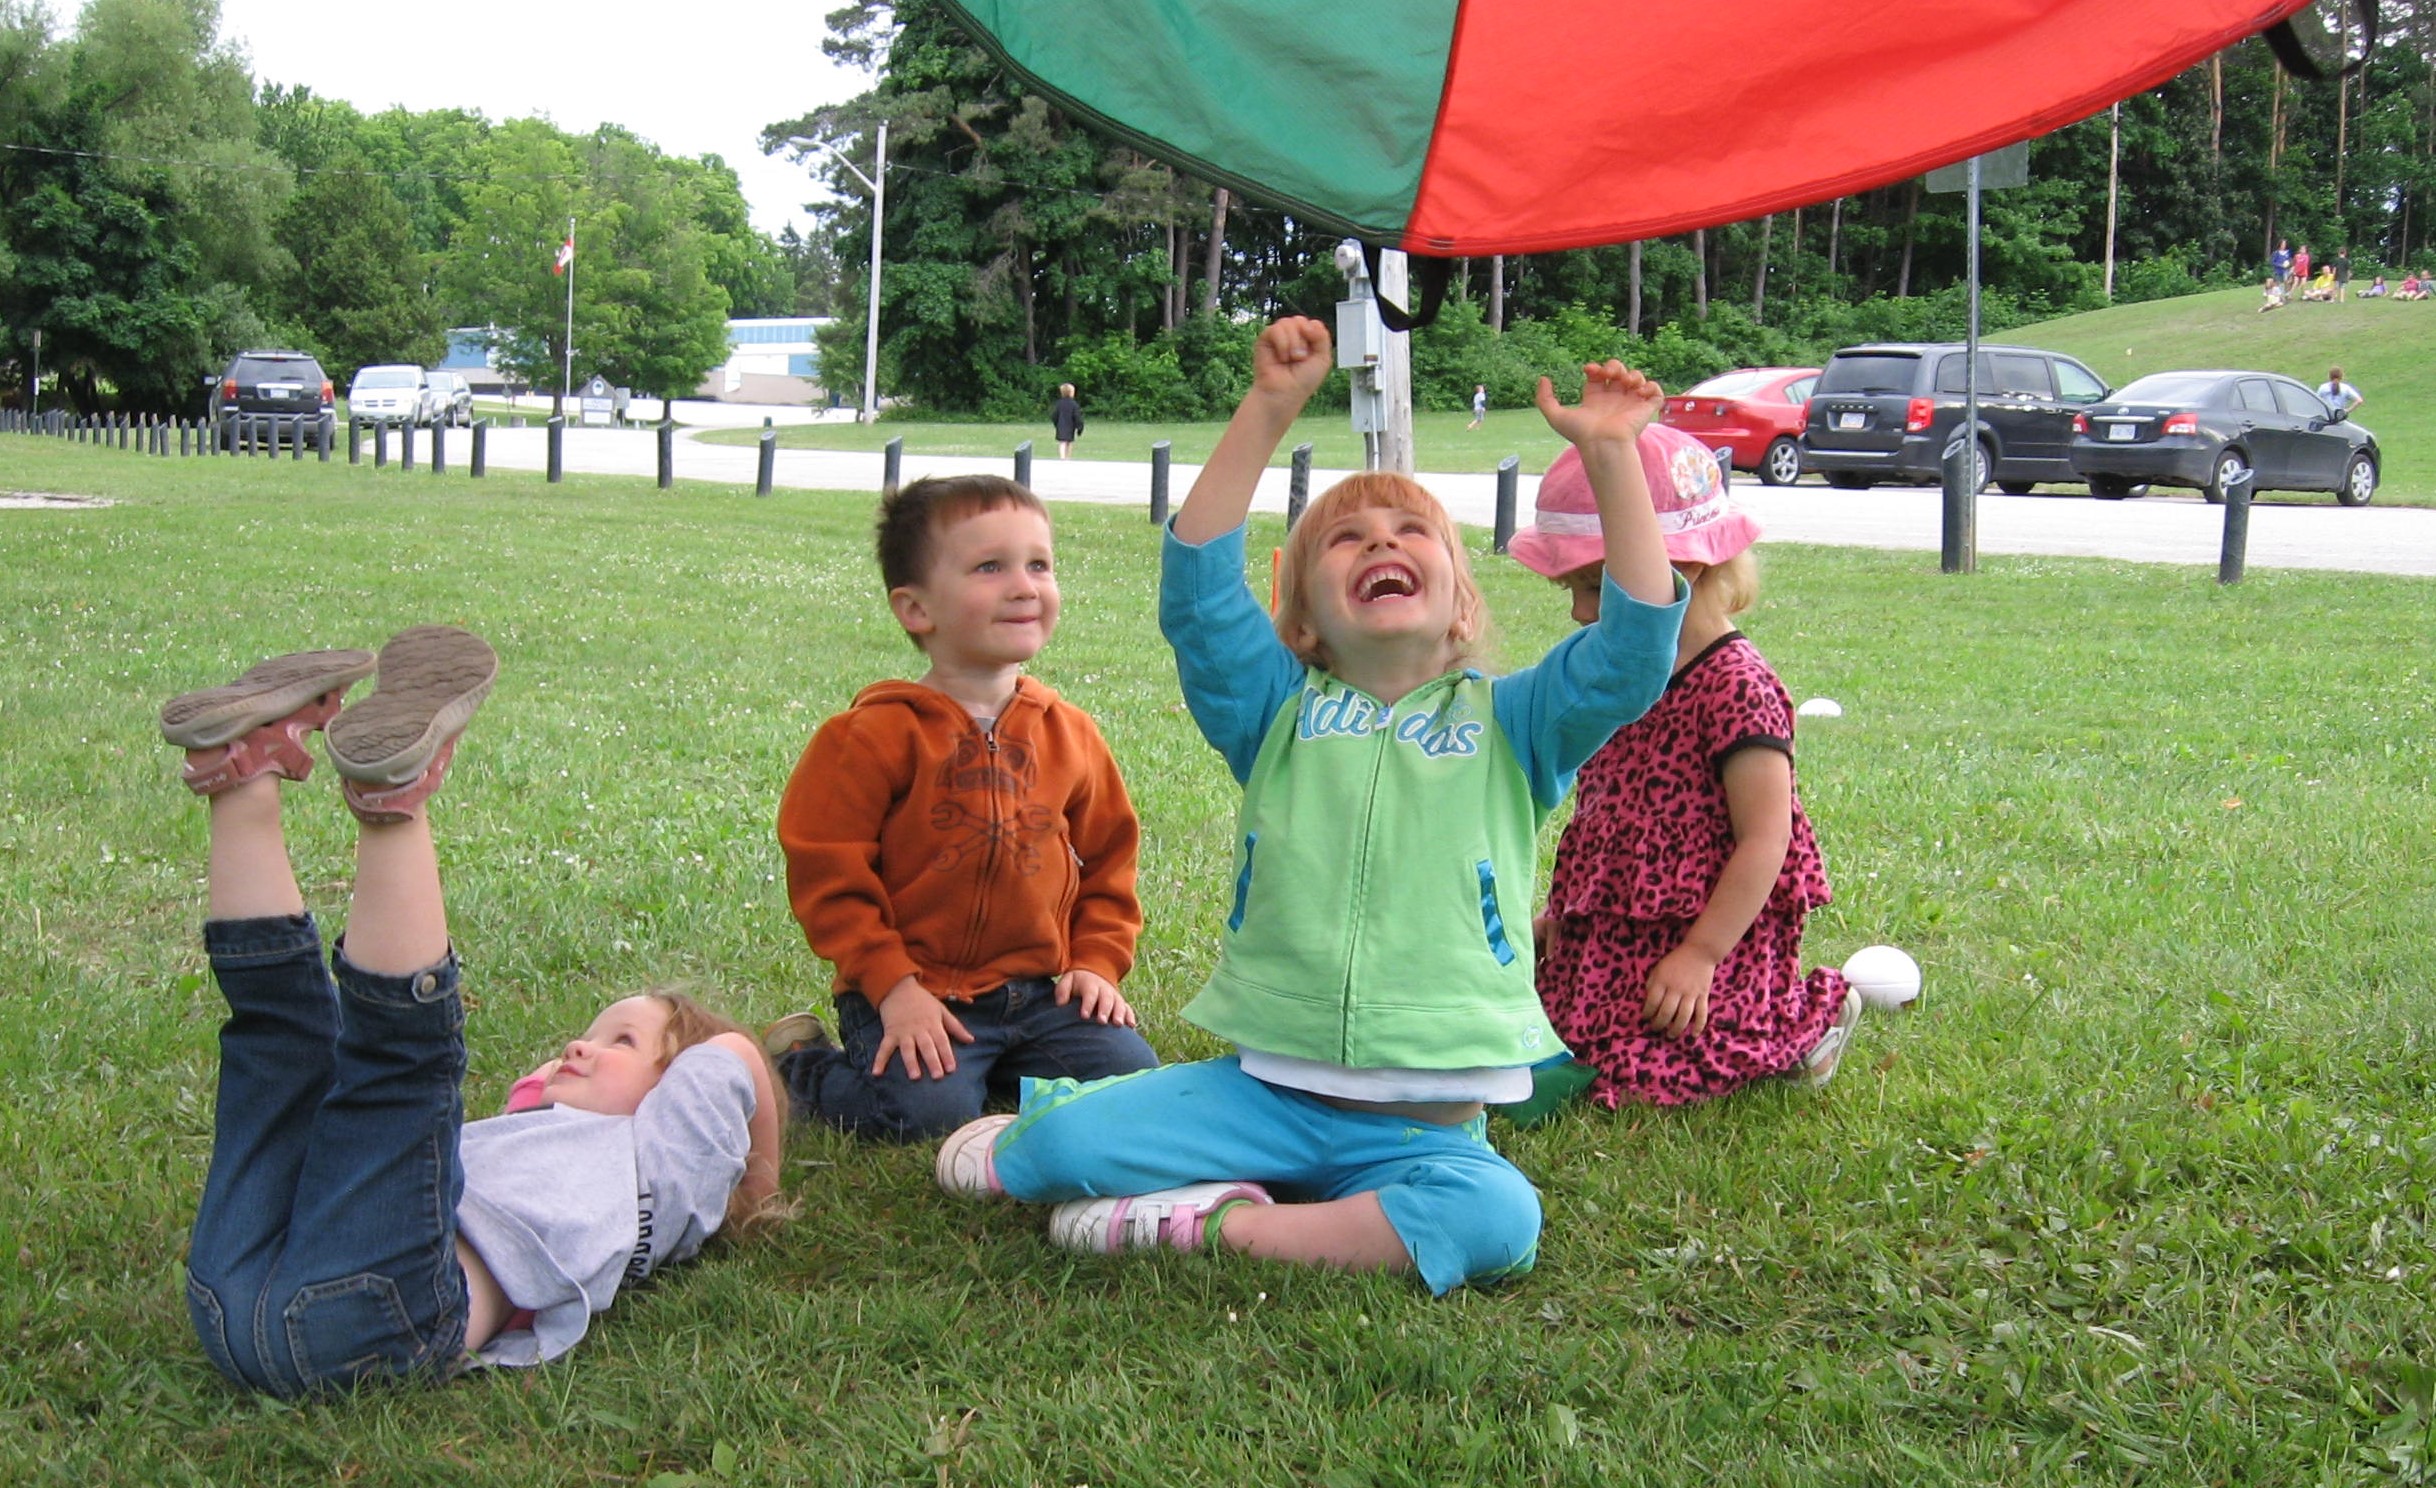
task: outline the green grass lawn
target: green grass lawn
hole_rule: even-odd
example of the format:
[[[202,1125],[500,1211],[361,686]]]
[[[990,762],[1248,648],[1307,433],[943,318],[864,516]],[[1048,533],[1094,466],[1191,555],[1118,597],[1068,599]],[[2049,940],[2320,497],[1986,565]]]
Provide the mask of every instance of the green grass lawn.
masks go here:
[[[1693,1110],[1574,1115],[1499,1143],[1543,1188],[1549,1219],[1539,1270],[1511,1286],[1432,1301],[1417,1284],[1208,1257],[1073,1258],[1045,1245],[1037,1212],[953,1204],[932,1189],[928,1153],[797,1132],[788,1171],[803,1214],[769,1243],[711,1252],[619,1302],[570,1358],[545,1369],[294,1408],[239,1395],[210,1372],[187,1330],[178,1270],[208,1147],[217,1012],[197,943],[205,822],[154,729],[157,703],[281,649],[377,643],[406,623],[453,620],[486,633],[505,666],[435,813],[472,997],[470,1106],[481,1111],[606,1000],[658,978],[689,977],[750,1021],[821,1003],[826,980],[787,913],[771,823],[782,783],[811,730],[866,682],[917,664],[881,605],[866,548],[870,497],[497,474],[482,484],[268,462],[172,461],[10,437],[0,487],[109,496],[110,508],[0,512],[0,941],[10,1036],[0,1042],[0,1482],[35,1484],[1446,1484],[2309,1484],[2424,1480],[2436,1460],[2430,1228],[2436,1082],[2436,589],[2422,581],[2267,571],[2224,589],[2204,570],[2010,557],[1946,579],[1930,555],[1774,547],[1751,631],[1799,697],[1836,697],[1846,716],[1804,724],[1801,775],[1839,896],[1810,927],[1819,959],[1894,940],[1927,968],[1917,1011],[1872,1019],[1829,1090],[1763,1089]],[[1212,961],[1236,791],[1184,716],[1153,621],[1156,534],[1134,512],[1061,508],[1066,623],[1039,672],[1099,717],[1144,815],[1148,930],[1129,990],[1170,1058],[1219,1052],[1177,1015]],[[332,925],[342,919],[350,827],[326,772],[287,795],[301,882]],[[1479,556],[1508,659],[1529,659],[1563,630],[1561,597],[1509,562]]]

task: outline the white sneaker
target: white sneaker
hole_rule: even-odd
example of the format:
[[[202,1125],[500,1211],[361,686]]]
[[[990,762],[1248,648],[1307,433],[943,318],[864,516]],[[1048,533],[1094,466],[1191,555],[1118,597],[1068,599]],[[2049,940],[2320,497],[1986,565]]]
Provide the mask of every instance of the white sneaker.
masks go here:
[[[951,1195],[972,1198],[1002,1197],[1005,1192],[994,1171],[994,1145],[1001,1134],[1018,1119],[1015,1114],[996,1114],[982,1117],[957,1129],[944,1139],[934,1161],[934,1174],[940,1188]]]
[[[1272,1201],[1266,1190],[1251,1182],[1203,1182],[1143,1195],[1076,1200],[1060,1204],[1052,1211],[1048,1230],[1054,1243],[1071,1250],[1110,1254],[1129,1249],[1171,1248],[1190,1251],[1200,1246],[1208,1217],[1222,1205],[1239,1200],[1267,1206]]]
[[[1814,1089],[1823,1087],[1831,1081],[1861,1017],[1865,1003],[1859,990],[1848,989],[1836,1020],[1809,1053],[1804,1056],[1795,1076],[1802,1084]]]

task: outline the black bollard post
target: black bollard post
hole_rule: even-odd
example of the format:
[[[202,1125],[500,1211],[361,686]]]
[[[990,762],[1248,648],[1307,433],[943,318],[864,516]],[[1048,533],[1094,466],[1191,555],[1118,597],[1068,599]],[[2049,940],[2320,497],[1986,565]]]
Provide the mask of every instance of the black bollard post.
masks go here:
[[[347,424],[348,464],[353,465],[361,465],[360,425],[359,420],[351,414]]]
[[[1164,526],[1168,519],[1171,448],[1170,440],[1158,440],[1152,446],[1150,505],[1150,518],[1153,525]]]
[[[1734,470],[1733,453],[1730,446],[1718,446],[1712,451],[1717,465],[1721,489],[1730,489]]]
[[[328,464],[331,460],[334,431],[334,421],[326,419],[315,419],[315,441],[318,463]]]
[[[388,428],[385,423],[377,422],[372,425],[374,467],[376,470],[385,468],[388,462]]]
[[[1013,478],[1016,484],[1030,488],[1032,476],[1033,442],[1027,439],[1018,444],[1014,453]]]
[[[765,419],[765,426],[759,435],[756,483],[756,496],[765,497],[771,495],[774,476],[774,461],[777,437],[776,432]]]
[[[1311,443],[1305,442],[1296,446],[1291,455],[1290,479],[1286,519],[1290,531],[1299,521],[1308,502],[1310,483],[1313,448]]]
[[[563,478],[563,438],[565,427],[564,415],[553,415],[547,421],[547,468],[546,479],[548,483],[560,483]]]
[[[1976,572],[1976,492],[1980,450],[1970,428],[1959,424],[1945,446],[1941,463],[1942,503],[1941,571],[1948,574],[1966,574]]]
[[[657,487],[664,491],[671,488],[673,481],[673,421],[665,416],[656,427],[657,461]]]
[[[490,425],[488,418],[474,422],[471,429],[470,478],[480,479],[486,476],[486,454],[487,432]]]
[[[416,459],[414,444],[414,424],[410,421],[399,424],[399,457],[401,469],[410,472],[415,467]]]
[[[445,451],[445,423],[436,421],[431,430],[431,444],[430,471],[436,475],[443,474],[446,468]]]
[[[901,473],[903,446],[902,436],[896,436],[888,440],[884,448],[883,490],[894,490],[901,483]]]
[[[179,456],[186,457],[191,455],[190,442],[190,429],[185,419],[179,419],[178,426]]]
[[[1519,458],[1513,454],[1501,459],[1496,469],[1495,505],[1493,536],[1493,552],[1505,554],[1516,528],[1519,481]]]
[[[306,427],[303,421],[299,420],[289,424],[289,440],[292,461],[301,462],[305,455]]]
[[[2239,479],[2225,484],[2223,488],[2223,526],[2218,579],[2223,586],[2242,582],[2246,561],[2246,551],[2254,473],[2245,467]]]

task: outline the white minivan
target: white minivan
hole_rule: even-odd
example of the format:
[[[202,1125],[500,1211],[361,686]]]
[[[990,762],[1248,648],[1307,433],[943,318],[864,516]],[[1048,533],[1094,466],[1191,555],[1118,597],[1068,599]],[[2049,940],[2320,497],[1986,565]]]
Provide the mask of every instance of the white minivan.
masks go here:
[[[350,417],[383,424],[424,424],[430,422],[430,403],[421,367],[413,365],[377,365],[360,368],[353,379],[348,398]]]

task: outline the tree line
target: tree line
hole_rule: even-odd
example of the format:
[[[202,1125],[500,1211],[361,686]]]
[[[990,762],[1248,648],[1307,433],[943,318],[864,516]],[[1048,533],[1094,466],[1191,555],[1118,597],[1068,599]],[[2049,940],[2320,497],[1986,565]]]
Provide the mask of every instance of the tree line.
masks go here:
[[[1252,328],[1279,313],[1326,313],[1344,292],[1327,235],[1157,163],[1067,117],[975,47],[932,0],[856,0],[829,14],[828,55],[869,72],[872,86],[858,98],[768,126],[765,149],[801,134],[829,140],[868,169],[875,125],[890,126],[882,310],[882,391],[936,413],[1035,418],[1061,380],[1076,382],[1106,417],[1223,417],[1235,400]],[[1985,196],[1982,245],[1983,325],[1992,329],[2114,303],[2256,280],[2276,239],[2350,251],[2357,274],[2436,266],[2436,13],[2387,4],[2383,37],[2360,74],[2335,83],[2288,78],[2261,40],[2247,41],[2110,111],[2032,142],[2030,185]],[[1964,324],[1965,228],[1962,196],[1929,193],[1919,178],[1770,217],[1646,243],[1456,264],[1453,304],[1413,341],[1415,398],[1423,406],[1463,408],[1477,382],[1501,405],[1519,404],[1544,368],[1620,355],[1676,386],[1735,365],[1809,363],[1857,339],[1959,337]],[[841,167],[819,162],[836,193],[808,235],[837,267],[823,361],[834,387],[859,393],[870,199]],[[2115,179],[2111,269],[2108,236],[2110,158]]]
[[[502,370],[554,392],[567,340],[565,284],[550,268],[572,220],[577,246],[573,336],[580,370],[652,392],[688,392],[726,356],[727,317],[795,313],[802,273],[827,271],[818,254],[752,230],[735,173],[716,157],[678,158],[613,125],[579,136],[532,118],[494,122],[471,110],[365,112],[302,88],[256,84],[241,55],[219,40],[216,0],[87,0],[68,35],[33,0],[0,0],[0,399],[22,399],[39,329],[46,405],[168,413],[199,412],[208,382],[239,348],[275,346],[313,351],[342,387],[361,364],[438,362],[449,326],[495,327]]]

